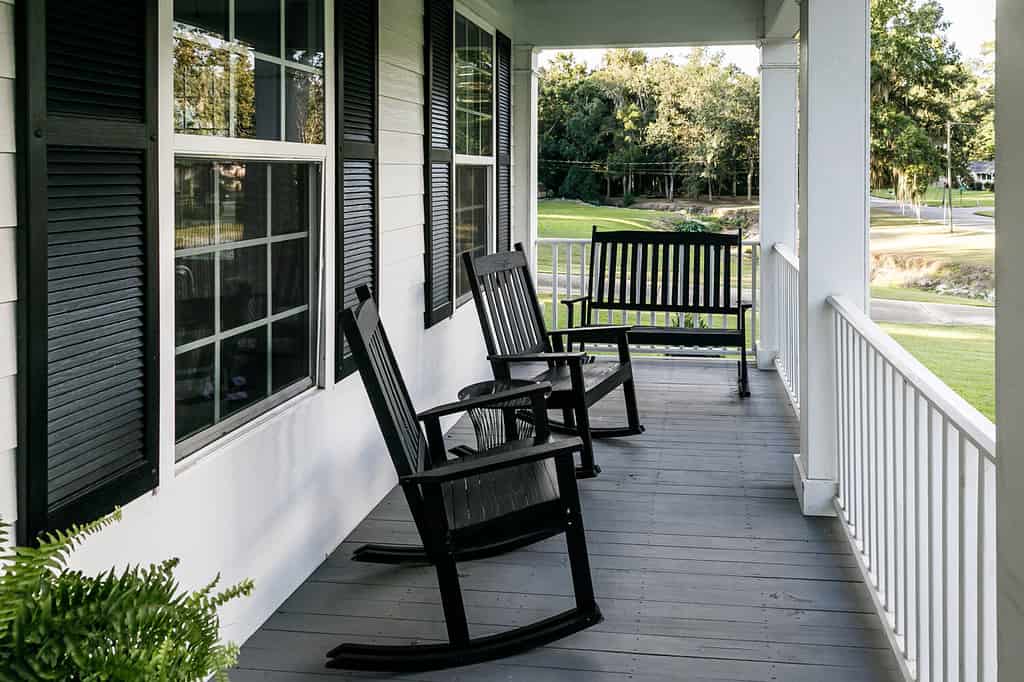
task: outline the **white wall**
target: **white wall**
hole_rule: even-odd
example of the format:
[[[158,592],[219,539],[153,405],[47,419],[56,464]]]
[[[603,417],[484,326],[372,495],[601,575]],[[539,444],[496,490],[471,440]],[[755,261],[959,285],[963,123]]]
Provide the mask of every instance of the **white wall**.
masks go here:
[[[16,427],[16,402],[15,389],[16,355],[15,302],[17,298],[15,244],[16,208],[14,110],[14,85],[15,69],[14,46],[14,0],[0,0],[0,518],[9,523],[15,521],[17,513],[15,467]]]
[[[358,374],[337,385],[307,392],[179,464],[174,464],[172,415],[162,414],[161,487],[126,506],[122,523],[88,542],[77,555],[76,564],[85,570],[101,570],[113,563],[153,562],[174,555],[182,559],[179,575],[186,587],[199,586],[220,571],[226,584],[248,577],[256,581],[256,594],[226,607],[223,617],[226,638],[243,642],[319,564],[395,484],[395,477]],[[381,0],[380,61],[381,282],[379,296],[388,332],[418,409],[453,399],[459,387],[490,375],[473,304],[462,305],[450,321],[424,331],[422,158],[423,104],[422,0]],[[511,2],[467,4],[482,17],[510,34],[505,15]],[[173,360],[164,359],[164,405],[173,404]],[[161,291],[165,323],[173,307],[173,292]],[[4,289],[6,268],[0,270],[0,295],[14,296]],[[9,488],[11,476],[0,468],[0,482]],[[6,202],[0,202],[0,221],[6,221]],[[8,258],[5,242],[0,240],[0,258]],[[328,323],[327,345],[333,344],[333,331]],[[0,169],[0,193],[8,190]],[[0,125],[0,145],[7,141]],[[7,434],[0,421],[0,436]],[[170,137],[162,133],[161,145]]]

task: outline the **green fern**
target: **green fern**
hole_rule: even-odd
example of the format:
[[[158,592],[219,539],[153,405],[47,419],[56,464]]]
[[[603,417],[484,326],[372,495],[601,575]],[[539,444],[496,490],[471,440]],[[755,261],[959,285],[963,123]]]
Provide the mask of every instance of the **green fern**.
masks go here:
[[[89,682],[170,682],[202,680],[212,674],[219,680],[227,680],[226,670],[236,663],[238,646],[220,643],[218,609],[231,600],[251,594],[253,583],[247,580],[218,592],[219,575],[205,587],[191,593],[182,591],[174,575],[179,559],[171,559],[148,567],[134,566],[119,572],[113,569],[95,577],[67,568],[70,555],[84,540],[121,519],[120,509],[97,521],[48,535],[35,547],[15,547],[0,557],[0,682],[66,680]],[[0,521],[0,547],[6,546],[10,532],[7,525]]]

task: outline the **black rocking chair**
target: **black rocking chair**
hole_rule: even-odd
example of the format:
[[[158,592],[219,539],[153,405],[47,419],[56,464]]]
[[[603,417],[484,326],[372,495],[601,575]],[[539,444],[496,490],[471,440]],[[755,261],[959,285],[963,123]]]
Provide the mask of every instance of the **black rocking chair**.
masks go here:
[[[510,380],[513,363],[547,363],[547,369],[531,377],[534,381],[548,382],[553,386],[547,407],[562,410],[564,422],[552,422],[551,428],[579,435],[583,443],[577,478],[595,477],[601,470],[594,457],[592,439],[636,435],[645,431],[639,419],[628,337],[630,326],[596,326],[548,331],[528,268],[522,244],[516,244],[514,251],[473,258],[466,252],[463,257],[494,375],[498,380]],[[594,428],[590,426],[589,408],[619,386],[623,388],[627,426]],[[566,352],[566,344],[578,343],[609,343],[617,346],[618,358],[613,360],[597,360],[583,352]]]
[[[546,416],[546,384],[534,384],[434,408],[416,415],[368,288],[357,289],[360,305],[342,312],[342,326],[365,386],[423,544],[422,548],[379,546],[361,547],[354,559],[395,563],[407,561],[428,562],[436,568],[449,644],[411,645],[342,644],[329,652],[327,668],[405,672],[441,669],[501,658],[562,638],[603,620],[594,596],[572,454],[582,446],[578,437],[551,442]],[[564,532],[577,606],[550,618],[495,635],[471,639],[455,562],[497,554]],[[493,405],[519,404],[525,399],[531,406],[535,438],[509,442],[499,447],[451,459],[446,454],[440,418]]]

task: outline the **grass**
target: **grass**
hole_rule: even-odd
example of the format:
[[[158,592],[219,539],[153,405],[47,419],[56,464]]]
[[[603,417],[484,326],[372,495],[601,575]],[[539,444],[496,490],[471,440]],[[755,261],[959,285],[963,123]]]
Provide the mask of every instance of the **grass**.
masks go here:
[[[976,211],[974,214],[982,217],[995,218],[995,210],[982,210],[980,211]]]
[[[679,215],[669,212],[601,206],[595,206],[579,202],[553,199],[538,201],[538,233],[541,238],[591,238],[593,224],[605,229],[625,229],[648,230],[657,229],[660,219]]]
[[[995,206],[995,192],[989,191],[963,190],[965,191],[953,190],[953,207],[968,207]],[[925,196],[925,206],[943,206],[943,189],[935,187],[929,187]],[[872,196],[885,199],[895,199],[895,195],[892,189],[872,190]]]
[[[915,325],[884,323],[880,326],[929,369],[961,396],[990,419],[995,420],[994,347],[994,327]]]

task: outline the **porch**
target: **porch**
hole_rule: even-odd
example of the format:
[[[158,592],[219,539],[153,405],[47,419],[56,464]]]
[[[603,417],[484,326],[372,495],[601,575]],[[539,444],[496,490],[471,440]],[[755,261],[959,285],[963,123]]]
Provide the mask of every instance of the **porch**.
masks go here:
[[[584,632],[529,653],[498,662],[416,676],[420,679],[646,680],[883,681],[900,679],[898,665],[838,520],[801,515],[792,483],[793,453],[799,449],[799,424],[784,387],[773,372],[752,373],[752,397],[741,401],[736,394],[732,363],[714,360],[647,358],[636,361],[637,386],[646,433],[636,438],[598,441],[596,452],[604,473],[580,484],[593,573],[605,622]],[[433,569],[360,564],[348,560],[354,547],[365,542],[418,543],[407,507],[397,490],[392,492],[247,641],[232,680],[312,680],[331,673],[323,667],[325,653],[341,641],[445,641],[446,635]],[[561,537],[498,558],[462,564],[462,582],[474,634],[490,634],[561,610],[572,597]],[[614,396],[596,406],[595,421],[618,418],[619,402]],[[472,435],[463,421],[449,435],[455,441]]]

